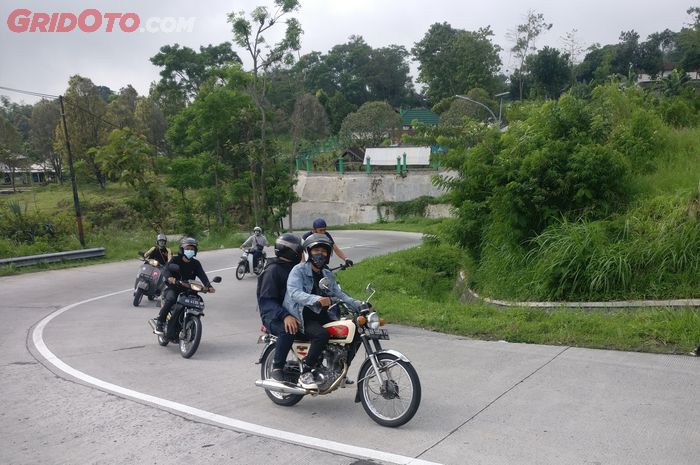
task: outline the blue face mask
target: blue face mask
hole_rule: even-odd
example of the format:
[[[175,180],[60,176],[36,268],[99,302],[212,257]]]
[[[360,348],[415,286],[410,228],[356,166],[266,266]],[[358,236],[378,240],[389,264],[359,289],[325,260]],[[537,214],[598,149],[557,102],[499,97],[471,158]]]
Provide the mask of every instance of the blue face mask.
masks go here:
[[[316,267],[320,269],[321,269],[326,265],[328,261],[328,257],[323,254],[317,253],[319,254],[313,254],[310,256],[311,260]]]
[[[187,259],[191,259],[195,256],[196,252],[195,250],[184,250],[184,255]]]

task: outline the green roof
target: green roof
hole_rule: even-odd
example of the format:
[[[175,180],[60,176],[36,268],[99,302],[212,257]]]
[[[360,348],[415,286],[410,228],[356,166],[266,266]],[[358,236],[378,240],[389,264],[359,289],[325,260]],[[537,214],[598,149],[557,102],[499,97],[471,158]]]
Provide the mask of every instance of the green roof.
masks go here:
[[[412,109],[401,109],[400,113],[402,120],[402,124],[405,126],[410,126],[412,121],[415,120],[422,123],[432,125],[436,125],[439,120],[439,115],[426,108],[414,108]]]

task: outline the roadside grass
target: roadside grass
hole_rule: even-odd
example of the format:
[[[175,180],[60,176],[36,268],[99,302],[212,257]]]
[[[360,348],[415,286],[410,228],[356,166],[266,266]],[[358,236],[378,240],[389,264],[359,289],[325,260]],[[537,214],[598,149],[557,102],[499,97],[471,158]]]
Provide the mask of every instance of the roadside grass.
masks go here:
[[[131,231],[107,230],[86,235],[86,248],[105,247],[105,256],[100,258],[82,260],[78,260],[19,267],[13,265],[7,266],[0,266],[0,277],[33,272],[68,268],[133,259],[137,258],[138,252],[145,251],[155,243],[155,233],[151,231]],[[248,236],[247,234],[230,232],[212,232],[203,234],[197,237],[200,251],[239,247]],[[167,243],[173,253],[177,253],[178,245],[177,241],[170,234],[171,240]],[[66,250],[77,250],[81,249],[78,239],[74,237],[71,241],[72,246]],[[16,256],[23,256],[19,252]]]
[[[591,310],[564,309],[548,310],[521,308],[498,308],[481,303],[461,304],[453,291],[457,271],[463,258],[449,245],[423,245],[415,248],[383,256],[366,259],[352,268],[342,272],[338,277],[345,291],[357,298],[363,298],[366,284],[371,281],[377,292],[373,299],[375,307],[388,322],[410,325],[441,332],[488,340],[619,350],[677,354],[686,353],[695,348],[700,341],[700,310],[691,308],[681,309],[656,308],[617,310]]]

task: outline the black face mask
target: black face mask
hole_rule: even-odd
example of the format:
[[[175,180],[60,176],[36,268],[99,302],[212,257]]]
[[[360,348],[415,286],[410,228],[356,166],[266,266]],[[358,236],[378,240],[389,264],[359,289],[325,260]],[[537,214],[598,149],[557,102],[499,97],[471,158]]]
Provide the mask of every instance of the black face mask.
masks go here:
[[[328,257],[320,253],[316,253],[318,254],[313,254],[309,257],[313,263],[317,268],[322,269],[328,262]]]

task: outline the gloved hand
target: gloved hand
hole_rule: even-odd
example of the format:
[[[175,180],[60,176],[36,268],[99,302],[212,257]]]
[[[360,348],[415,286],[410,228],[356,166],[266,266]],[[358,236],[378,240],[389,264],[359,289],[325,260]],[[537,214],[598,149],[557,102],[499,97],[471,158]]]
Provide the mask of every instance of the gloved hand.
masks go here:
[[[345,266],[348,267],[348,268],[353,266],[354,264],[353,260],[347,259],[345,261]]]

